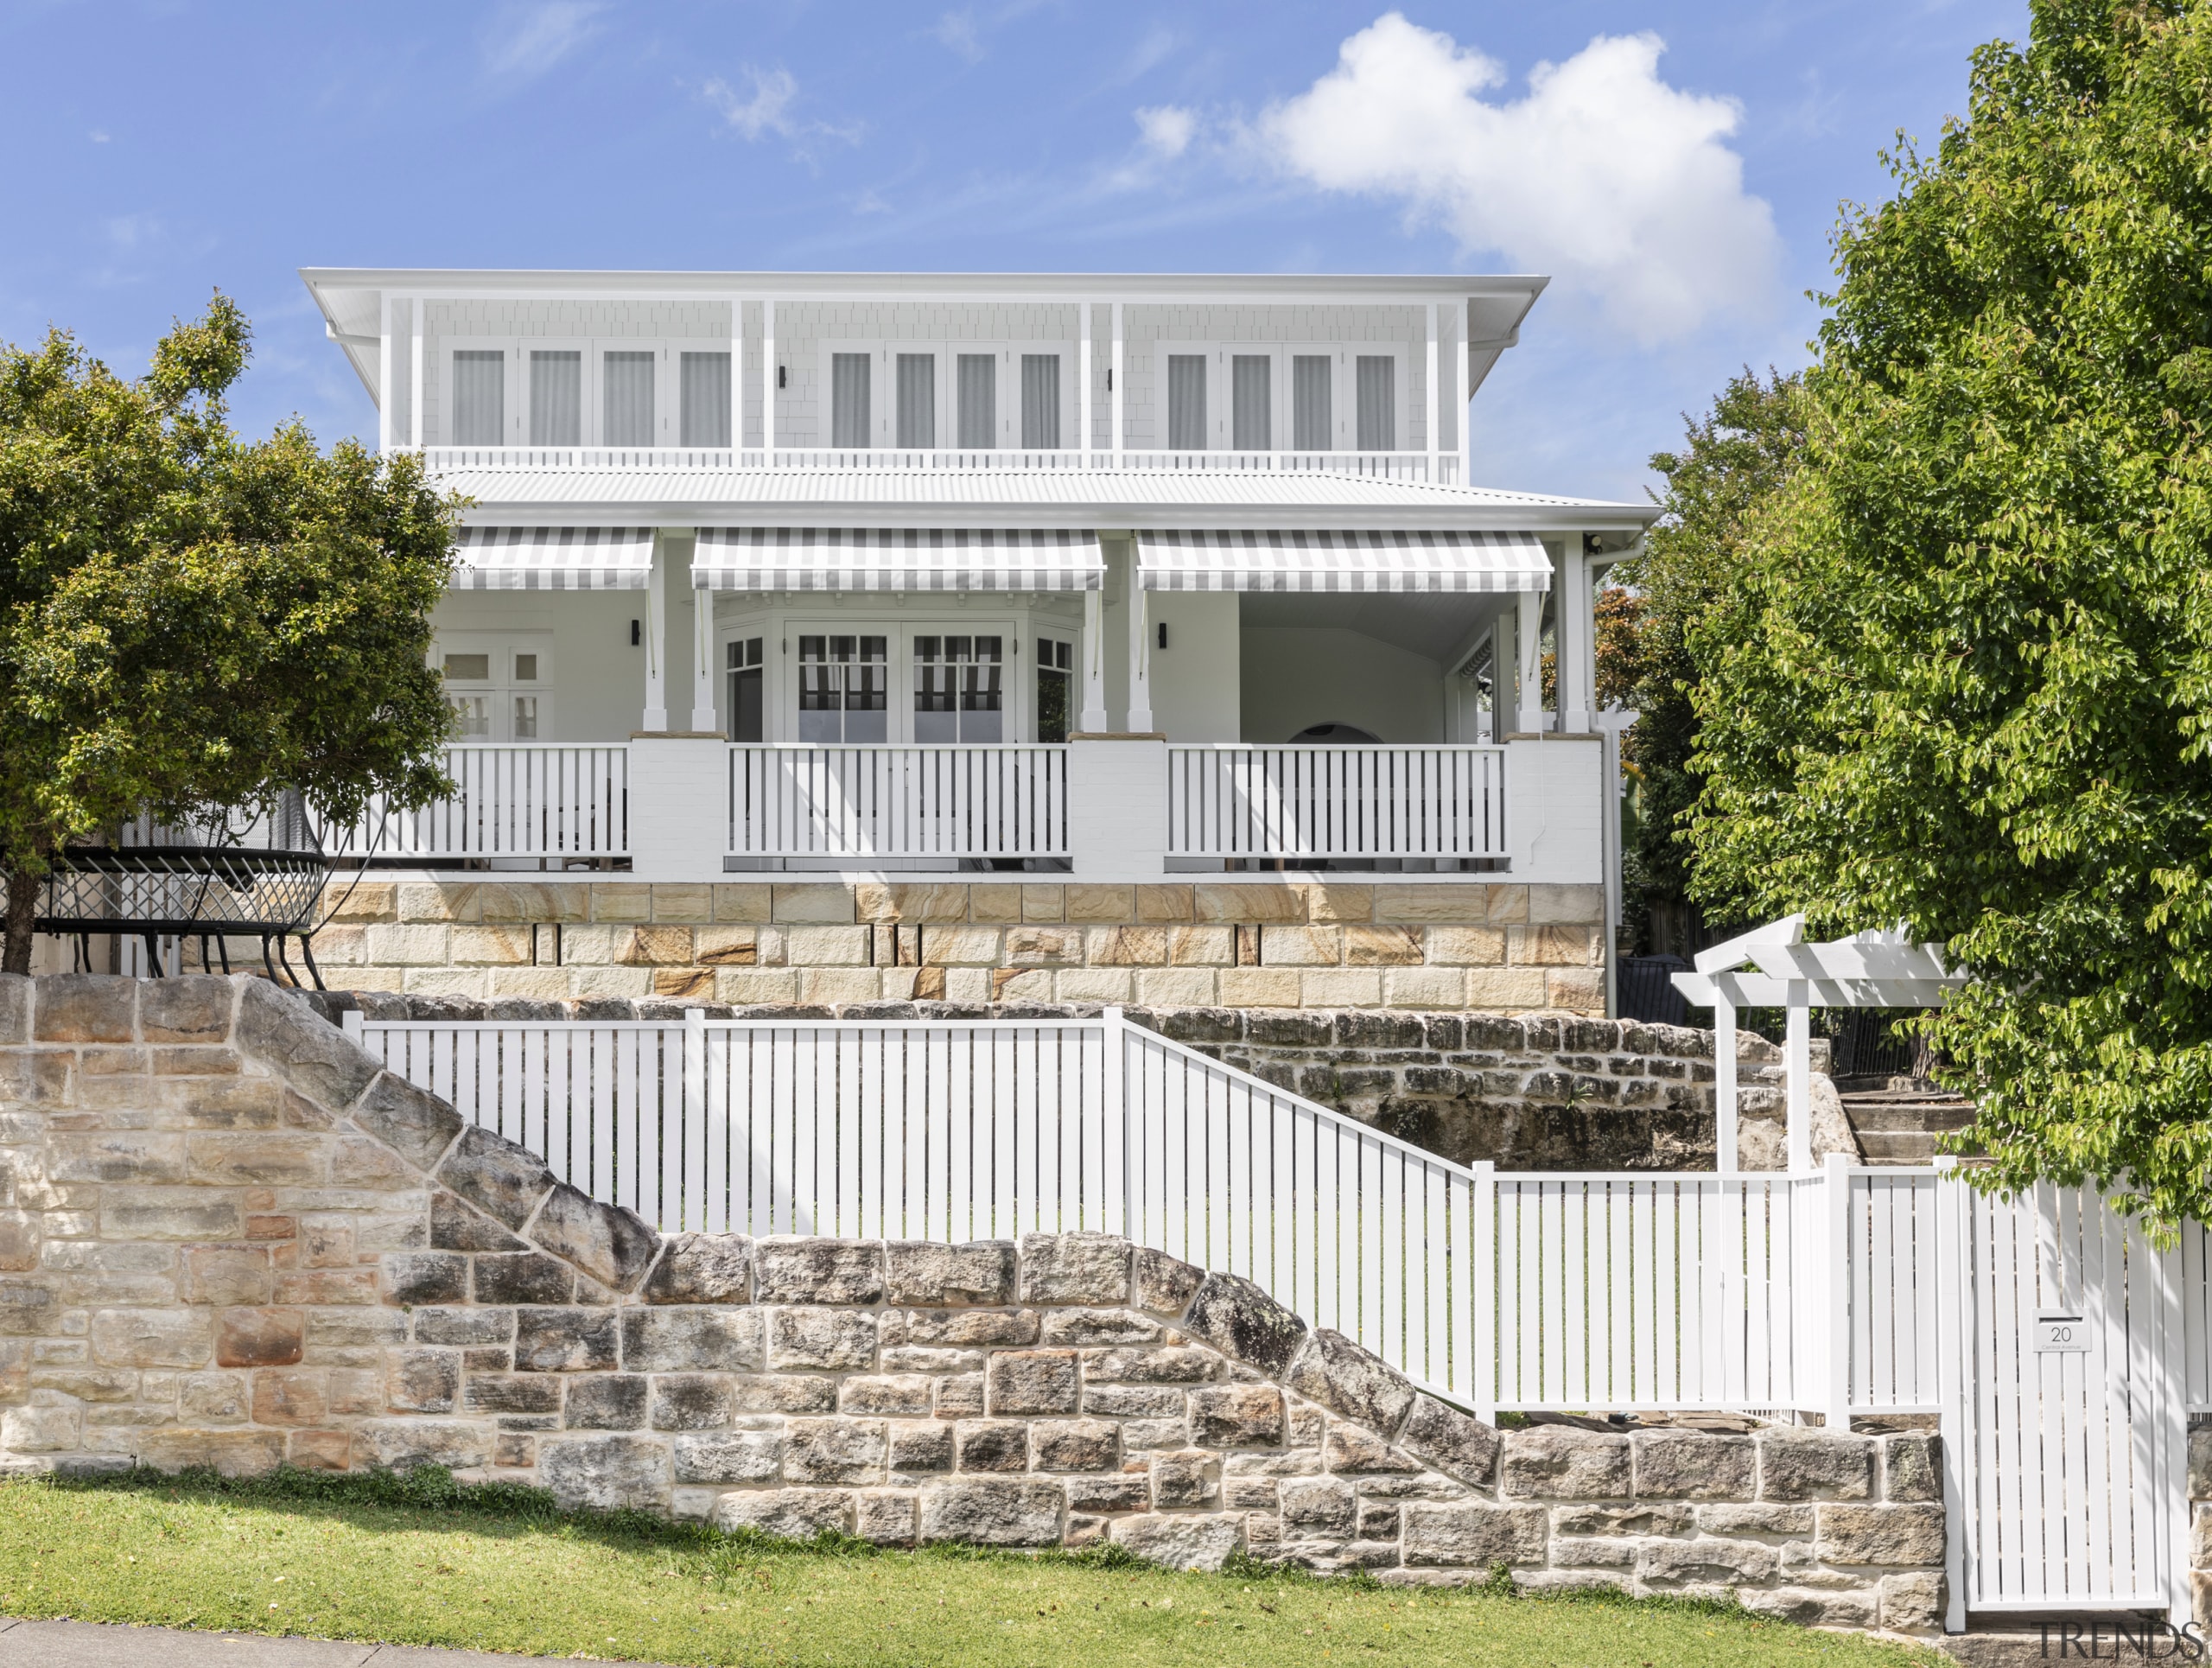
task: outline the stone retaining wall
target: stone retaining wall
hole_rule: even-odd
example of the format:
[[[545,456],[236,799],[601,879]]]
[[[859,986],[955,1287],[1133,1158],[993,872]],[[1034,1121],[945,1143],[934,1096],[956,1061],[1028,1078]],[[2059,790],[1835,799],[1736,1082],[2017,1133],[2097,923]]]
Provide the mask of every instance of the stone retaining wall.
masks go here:
[[[1128,1019],[1223,1061],[1462,1163],[1488,1159],[1508,1169],[1701,1169],[1714,1164],[1713,1034],[1705,1030],[1562,1015],[1129,1007]],[[1100,1004],[861,1003],[790,1008],[660,1000],[486,1001],[359,990],[311,997],[329,1017],[356,1006],[373,1018],[393,1020],[678,1019],[687,1008],[702,1008],[711,1017],[817,1017],[879,1022],[915,1018],[1095,1019]],[[1753,1034],[1738,1033],[1738,1149],[1742,1167],[1758,1171],[1785,1168],[1781,1050]],[[1849,1142],[1838,1103],[1834,1122]]]
[[[313,946],[334,984],[480,998],[675,997],[746,1003],[840,1003],[888,1000],[1096,1002],[1170,1006],[1604,1011],[1601,888],[1477,882],[1089,884],[1007,878],[967,881],[753,881],[690,885],[558,879],[368,880],[356,886]],[[257,963],[258,945],[239,944],[232,953]]]
[[[1932,1440],[1770,1428],[1751,1435],[1543,1426],[1501,1433],[1435,1398],[1334,1332],[1313,1329],[1251,1285],[1097,1233],[961,1245],[659,1234],[634,1216],[556,1183],[539,1160],[385,1073],[300,1001],[257,979],[70,977],[0,983],[0,1468],[361,1467],[443,1462],[464,1475],[541,1483],[569,1506],[632,1506],[798,1536],[832,1527],[893,1546],[947,1540],[1024,1548],[1109,1539],[1173,1566],[1217,1567],[1238,1552],[1414,1584],[1470,1582],[1503,1564],[1525,1585],[1717,1594],[1796,1620],[1925,1633],[1939,1616],[1943,1525]]]

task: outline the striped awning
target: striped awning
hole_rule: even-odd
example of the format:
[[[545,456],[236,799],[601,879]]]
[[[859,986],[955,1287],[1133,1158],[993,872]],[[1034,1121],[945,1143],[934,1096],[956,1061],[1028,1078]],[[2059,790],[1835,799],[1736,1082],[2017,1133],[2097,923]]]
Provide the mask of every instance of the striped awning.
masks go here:
[[[694,586],[715,589],[752,591],[1058,591],[1096,589],[1100,587],[1103,563],[1096,533],[1085,530],[777,528],[701,529],[692,569]]]
[[[649,527],[565,526],[467,527],[461,529],[452,588],[466,589],[646,589],[652,571],[654,530]]]
[[[1137,535],[1142,588],[1159,591],[1526,592],[1549,589],[1551,562],[1536,535],[1527,532],[1399,531],[1140,531]]]

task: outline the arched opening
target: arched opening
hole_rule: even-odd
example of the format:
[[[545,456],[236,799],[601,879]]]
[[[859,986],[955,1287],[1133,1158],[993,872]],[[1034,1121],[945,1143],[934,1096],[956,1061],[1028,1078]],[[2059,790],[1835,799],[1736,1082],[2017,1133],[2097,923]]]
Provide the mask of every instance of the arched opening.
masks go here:
[[[1289,738],[1291,745],[1378,745],[1379,738],[1368,731],[1349,724],[1332,723],[1311,726]]]

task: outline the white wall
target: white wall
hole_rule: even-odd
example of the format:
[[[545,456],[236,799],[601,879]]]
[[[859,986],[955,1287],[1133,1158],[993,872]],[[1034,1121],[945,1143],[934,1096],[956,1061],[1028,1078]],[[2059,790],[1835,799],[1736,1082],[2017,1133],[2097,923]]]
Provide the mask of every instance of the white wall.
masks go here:
[[[1249,743],[1282,744],[1306,728],[1328,723],[1355,725],[1389,744],[1435,744],[1443,742],[1443,669],[1437,662],[1357,632],[1336,628],[1247,627],[1241,633],[1241,740]]]
[[[436,633],[543,632],[551,633],[553,714],[546,740],[604,742],[626,740],[639,725],[645,695],[645,650],[630,646],[630,621],[639,621],[641,635],[646,616],[647,592],[630,591],[449,591],[432,614]]]
[[[1155,593],[1149,599],[1154,728],[1174,742],[1232,742],[1240,740],[1242,646],[1236,593]],[[1168,626],[1168,648],[1158,649],[1158,626]]]

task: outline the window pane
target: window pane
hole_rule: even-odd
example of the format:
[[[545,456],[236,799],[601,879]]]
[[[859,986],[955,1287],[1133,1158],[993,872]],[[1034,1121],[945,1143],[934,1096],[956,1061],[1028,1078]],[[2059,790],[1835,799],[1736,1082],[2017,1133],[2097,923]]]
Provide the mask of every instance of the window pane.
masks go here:
[[[537,720],[538,697],[532,696],[515,696],[513,699],[513,739],[519,741],[536,739],[538,734]]]
[[[1208,448],[1206,421],[1206,364],[1204,355],[1170,355],[1168,361],[1168,446],[1174,450],[1200,450]]]
[[[870,446],[873,442],[870,408],[870,355],[864,353],[836,353],[832,355],[832,445],[839,448]]]
[[[506,443],[504,410],[504,352],[498,350],[463,350],[453,353],[453,408],[454,423],[454,444],[502,446]]]
[[[1330,450],[1332,440],[1332,360],[1325,355],[1298,355],[1293,360],[1293,447],[1300,451]]]
[[[680,400],[679,444],[689,447],[726,447],[732,444],[730,385],[731,357],[728,353],[684,353],[681,355],[679,392]]]
[[[1037,675],[1037,738],[1039,742],[1061,743],[1066,742],[1069,725],[1069,694],[1071,680],[1066,672],[1040,666]]]
[[[572,446],[581,444],[582,353],[574,350],[533,350],[530,356],[530,443],[533,445]]]
[[[1396,450],[1395,413],[1395,360],[1390,356],[1360,356],[1357,360],[1357,447],[1362,450]]]
[[[757,743],[764,741],[763,672],[758,667],[734,672],[730,676],[731,739],[735,742]]]
[[[603,366],[603,415],[602,443],[610,446],[649,446],[655,443],[654,380],[654,355],[652,352],[625,351],[605,353]]]
[[[936,447],[935,411],[934,355],[928,353],[901,353],[897,356],[896,446],[904,449],[929,449]]]
[[[454,715],[454,734],[464,739],[487,739],[490,734],[490,697],[476,695],[448,698],[448,704]]]
[[[1271,358],[1262,355],[1236,355],[1232,357],[1232,446],[1237,450],[1264,450],[1271,449]]]
[[[490,657],[488,653],[447,653],[443,658],[443,675],[448,680],[482,682],[490,679]]]
[[[518,653],[515,657],[515,678],[517,682],[535,682],[537,678],[537,656],[534,653]]]
[[[960,354],[957,359],[957,445],[965,450],[994,448],[996,438],[995,398],[997,368],[995,354]]]
[[[1061,445],[1060,359],[1057,353],[1023,354],[1021,398],[1022,447],[1030,449],[1058,449]]]

